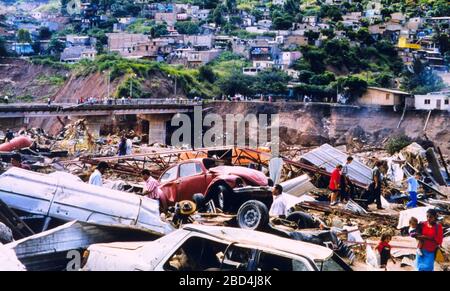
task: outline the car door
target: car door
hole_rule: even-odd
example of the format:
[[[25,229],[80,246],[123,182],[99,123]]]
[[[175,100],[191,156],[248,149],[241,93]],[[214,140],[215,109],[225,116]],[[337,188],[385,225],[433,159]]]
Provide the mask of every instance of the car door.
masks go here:
[[[185,200],[191,200],[193,195],[197,193],[202,193],[203,195],[206,190],[206,174],[203,169],[199,162],[188,162],[188,163],[179,164],[178,194],[177,192],[178,201]]]
[[[178,182],[179,184],[178,177],[178,171],[179,167],[180,166],[176,165],[168,169],[161,175],[159,179],[160,185],[160,189],[161,189],[170,205],[174,204],[177,200]]]

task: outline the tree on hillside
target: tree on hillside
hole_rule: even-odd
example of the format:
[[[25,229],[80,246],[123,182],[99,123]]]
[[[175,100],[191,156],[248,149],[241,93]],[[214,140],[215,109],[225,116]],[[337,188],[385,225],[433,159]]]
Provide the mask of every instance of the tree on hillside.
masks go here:
[[[263,17],[263,12],[261,10],[257,9],[253,9],[251,12],[251,15],[254,16],[256,21],[258,21],[262,19]]]
[[[337,83],[336,85],[339,92],[343,92],[348,99],[349,103],[354,101],[362,95],[367,89],[368,85],[366,81],[358,77],[354,76],[349,76],[347,77],[341,77],[337,79]]]
[[[30,34],[28,30],[23,29],[19,29],[17,33],[17,41],[20,43],[30,43],[32,42]]]
[[[366,45],[370,45],[374,43],[375,42],[371,35],[370,35],[369,31],[366,27],[362,27],[357,31],[356,36],[356,38],[361,42]]]
[[[325,5],[321,5],[319,14],[321,18],[327,17],[336,22],[342,20],[342,13],[339,7],[335,6]]]
[[[237,94],[241,94],[246,96],[250,96],[254,93],[251,86],[254,82],[254,77],[248,76],[237,70],[235,70],[228,76],[219,80],[218,83],[220,90],[226,95],[233,96]]]
[[[4,38],[2,37],[0,37],[0,57],[4,57],[8,56],[8,53],[6,47],[6,42]]]
[[[303,55],[303,59],[307,61],[309,63],[311,70],[315,73],[322,73],[325,69],[325,64],[324,62],[326,58],[326,55],[324,51],[319,49],[313,48],[309,48],[304,50]]]
[[[221,1],[219,0],[203,0],[202,7],[206,9],[214,9],[218,6]]]
[[[314,44],[315,41],[319,38],[320,34],[319,32],[316,32],[312,30],[308,30],[304,32],[304,36],[308,38],[309,45],[310,44]]]
[[[157,24],[153,26],[152,25],[150,33],[153,38],[155,37],[159,37],[163,35],[167,35],[168,33],[167,25],[165,24]]]
[[[413,93],[420,94],[424,94],[435,91],[438,91],[445,87],[441,77],[438,76],[431,68],[426,66],[420,59],[414,59],[411,70],[408,70],[404,75],[402,85],[405,89]]]
[[[225,24],[225,18],[223,17],[224,11],[225,10],[224,6],[220,5],[218,5],[214,10],[212,14],[212,20],[217,26],[221,26]]]
[[[52,33],[49,29],[48,27],[40,27],[39,30],[39,39],[42,40],[47,40],[51,38],[52,34]]]
[[[236,4],[236,0],[225,0],[225,5],[227,9],[228,13],[232,14],[233,13],[235,12],[237,3]]]
[[[210,66],[203,66],[199,68],[199,75],[201,79],[209,82],[210,83],[214,83],[216,80],[216,78],[215,74]]]
[[[65,48],[65,44],[58,39],[56,36],[52,37],[49,43],[48,48],[47,50],[48,54],[52,54],[58,56],[59,58],[59,56],[64,49]]]
[[[433,38],[434,40],[438,45],[440,53],[444,55],[445,54],[450,51],[450,39],[449,34],[445,33],[437,33]]]
[[[284,10],[287,14],[291,15],[295,15],[300,12],[300,6],[298,2],[298,0],[287,0],[285,4],[284,5]]]
[[[270,94],[281,95],[286,94],[287,90],[287,85],[290,78],[284,71],[274,70],[265,70],[259,73],[256,77],[256,82],[253,83],[253,87],[254,91],[258,94]]]
[[[189,21],[184,21],[180,22],[180,21],[175,24],[175,26],[176,30],[181,34],[186,34],[190,35],[197,34],[200,32],[200,28],[197,22]]]

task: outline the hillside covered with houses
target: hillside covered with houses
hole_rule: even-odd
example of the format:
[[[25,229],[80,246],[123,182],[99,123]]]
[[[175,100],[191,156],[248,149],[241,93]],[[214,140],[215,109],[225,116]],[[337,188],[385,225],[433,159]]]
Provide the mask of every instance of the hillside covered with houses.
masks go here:
[[[130,86],[134,91],[134,97],[146,98],[147,79],[151,71],[160,70],[175,82],[175,95],[182,94],[191,98],[263,98],[318,102],[358,103],[365,105],[401,106],[407,102],[419,109],[449,109],[450,5],[446,0],[373,0],[180,0],[172,1],[130,0],[54,1],[2,0],[0,8],[0,55],[4,57],[22,57],[34,63],[60,66],[77,71],[97,70],[102,73],[109,72],[109,78],[126,76],[113,97],[127,96]]]

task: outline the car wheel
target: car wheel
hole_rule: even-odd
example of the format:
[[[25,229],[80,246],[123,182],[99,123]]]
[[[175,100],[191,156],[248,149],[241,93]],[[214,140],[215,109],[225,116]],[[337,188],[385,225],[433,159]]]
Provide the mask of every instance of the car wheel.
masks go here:
[[[220,209],[224,211],[224,213],[227,209],[226,208],[227,205],[225,204],[226,202],[227,197],[229,197],[230,192],[227,187],[223,186],[224,185],[220,185],[216,187],[215,193],[212,199],[215,207]]]
[[[205,199],[204,195],[200,193],[197,193],[193,195],[192,199],[196,205],[198,213],[199,212],[205,212]]]
[[[255,200],[250,200],[242,204],[237,213],[237,221],[240,228],[253,230],[258,229],[264,228],[268,224],[269,220],[269,212],[265,204],[259,201]]]

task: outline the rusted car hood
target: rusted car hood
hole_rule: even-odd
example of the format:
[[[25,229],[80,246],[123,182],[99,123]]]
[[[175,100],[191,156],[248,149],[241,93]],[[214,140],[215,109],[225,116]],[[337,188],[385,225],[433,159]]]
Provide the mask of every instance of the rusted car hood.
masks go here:
[[[243,178],[249,183],[254,186],[268,186],[268,178],[261,172],[256,170],[243,167],[239,166],[220,166],[214,167],[208,170],[215,175],[235,175]]]

